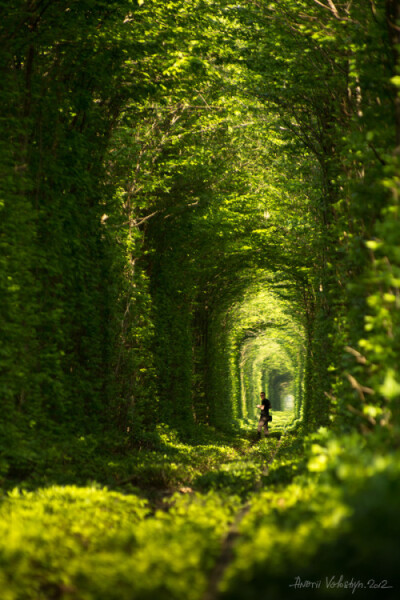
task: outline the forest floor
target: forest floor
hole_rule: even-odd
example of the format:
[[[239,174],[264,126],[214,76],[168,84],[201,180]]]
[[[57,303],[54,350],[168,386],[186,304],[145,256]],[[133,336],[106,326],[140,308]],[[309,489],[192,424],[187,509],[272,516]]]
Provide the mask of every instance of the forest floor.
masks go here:
[[[186,600],[320,598],[342,598],[361,590],[368,599],[378,589],[380,598],[397,598],[392,566],[386,560],[387,580],[361,568],[351,555],[363,546],[363,539],[353,540],[358,526],[351,528],[349,518],[365,489],[365,478],[349,492],[349,486],[338,485],[321,466],[322,447],[314,443],[312,452],[307,453],[290,416],[275,413],[271,436],[257,442],[254,426],[229,435],[199,428],[198,439],[184,442],[170,428],[159,428],[158,442],[123,453],[97,446],[93,439],[79,438],[76,447],[54,449],[53,463],[48,465],[47,474],[33,470],[20,485],[3,494],[0,527],[0,580],[1,600],[118,600]],[[385,543],[386,554],[397,561],[398,551]],[[326,448],[333,457],[340,452],[327,443]]]

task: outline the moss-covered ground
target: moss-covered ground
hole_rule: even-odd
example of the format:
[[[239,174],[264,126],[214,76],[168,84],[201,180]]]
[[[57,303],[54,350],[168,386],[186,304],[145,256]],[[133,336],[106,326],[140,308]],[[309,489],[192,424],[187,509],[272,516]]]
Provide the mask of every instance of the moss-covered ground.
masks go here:
[[[144,599],[179,600],[275,598],[343,598],[359,592],[362,597],[397,598],[400,526],[397,501],[400,495],[400,459],[396,449],[377,459],[370,441],[357,433],[339,439],[325,429],[309,438],[302,438],[297,427],[282,414],[275,419],[269,438],[257,442],[254,427],[225,435],[210,429],[198,430],[198,437],[184,442],[172,430],[164,428],[145,444],[128,449],[116,444],[101,448],[92,440],[80,439],[68,450],[56,445],[41,481],[35,468],[19,486],[4,490],[1,503],[0,544],[0,578],[1,600],[123,600]]]

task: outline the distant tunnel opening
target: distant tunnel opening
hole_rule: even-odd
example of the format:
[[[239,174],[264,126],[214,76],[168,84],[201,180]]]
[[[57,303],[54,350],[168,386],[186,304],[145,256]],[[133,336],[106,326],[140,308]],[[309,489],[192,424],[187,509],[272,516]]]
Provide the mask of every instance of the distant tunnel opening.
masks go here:
[[[213,420],[218,426],[226,425],[229,419],[232,425],[236,423],[245,428],[255,428],[259,412],[260,392],[264,390],[271,402],[272,410],[275,414],[274,423],[289,423],[301,418],[304,390],[305,337],[303,327],[291,303],[282,299],[271,288],[263,287],[259,284],[247,290],[235,301],[222,307],[217,318],[213,324],[214,333],[210,348],[213,360],[210,366],[212,372]]]
[[[269,374],[268,387],[268,395],[275,410],[294,410],[294,400],[295,392],[293,384],[295,377],[294,373],[289,371],[285,372],[280,372],[276,370],[272,370]]]
[[[255,338],[244,343],[241,352],[243,358],[241,362],[241,389],[242,403],[246,406],[248,419],[253,422],[259,412],[255,405],[259,402],[259,392],[264,391],[269,399],[274,412],[286,413],[286,419],[300,417],[301,407],[303,379],[301,354],[302,346],[289,329],[283,337],[277,337],[282,335],[281,329],[272,325]]]

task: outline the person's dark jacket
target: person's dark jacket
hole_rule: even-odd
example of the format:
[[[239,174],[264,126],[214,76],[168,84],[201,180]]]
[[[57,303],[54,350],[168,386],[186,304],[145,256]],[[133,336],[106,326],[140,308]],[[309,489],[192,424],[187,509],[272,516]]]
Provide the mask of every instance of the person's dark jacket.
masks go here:
[[[263,411],[263,409],[261,409],[261,417],[268,417],[269,415],[269,411],[271,407],[271,403],[270,403],[269,399],[266,398],[260,403],[265,407]]]

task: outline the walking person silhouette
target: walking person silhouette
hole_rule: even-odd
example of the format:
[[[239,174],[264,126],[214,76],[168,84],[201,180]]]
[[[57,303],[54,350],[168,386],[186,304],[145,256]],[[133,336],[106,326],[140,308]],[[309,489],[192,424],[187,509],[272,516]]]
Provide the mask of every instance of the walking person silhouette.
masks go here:
[[[257,429],[258,437],[260,440],[261,436],[261,430],[264,434],[264,437],[269,435],[269,431],[268,424],[271,419],[270,418],[269,411],[271,407],[271,403],[265,396],[265,392],[260,392],[261,403],[256,407],[262,410],[261,411]]]

